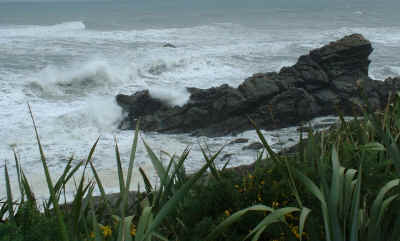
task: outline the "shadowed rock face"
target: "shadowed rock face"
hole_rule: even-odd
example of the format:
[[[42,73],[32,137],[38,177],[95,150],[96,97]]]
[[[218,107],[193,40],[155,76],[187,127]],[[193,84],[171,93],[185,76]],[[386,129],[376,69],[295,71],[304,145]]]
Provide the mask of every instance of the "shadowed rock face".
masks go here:
[[[121,124],[121,128],[130,129],[135,128],[137,118],[141,119],[141,129],[148,131],[156,131],[166,133],[190,133],[194,135],[219,136],[238,133],[253,128],[247,118],[254,120],[261,129],[270,129],[286,127],[320,116],[331,114],[336,114],[338,110],[347,115],[352,115],[359,109],[358,104],[362,102],[361,93],[365,95],[373,108],[381,108],[387,100],[389,93],[400,88],[400,78],[390,78],[384,81],[371,80],[368,76],[369,56],[373,50],[371,43],[359,34],[353,34],[317,49],[312,50],[309,54],[300,57],[295,65],[282,68],[279,73],[273,72],[255,74],[244,81],[237,89],[225,84],[214,88],[206,89],[188,88],[190,95],[189,101],[182,107],[171,107],[159,100],[151,97],[148,91],[140,91],[130,96],[121,94],[116,97],[118,103],[128,114]]]

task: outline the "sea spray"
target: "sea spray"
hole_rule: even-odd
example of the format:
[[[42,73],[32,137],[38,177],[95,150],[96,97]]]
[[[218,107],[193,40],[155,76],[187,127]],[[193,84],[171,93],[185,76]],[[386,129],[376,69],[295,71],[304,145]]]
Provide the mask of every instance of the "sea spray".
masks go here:
[[[180,88],[162,87],[154,86],[149,89],[150,95],[154,98],[158,99],[171,106],[182,106],[188,102],[190,95],[186,89],[187,88]]]

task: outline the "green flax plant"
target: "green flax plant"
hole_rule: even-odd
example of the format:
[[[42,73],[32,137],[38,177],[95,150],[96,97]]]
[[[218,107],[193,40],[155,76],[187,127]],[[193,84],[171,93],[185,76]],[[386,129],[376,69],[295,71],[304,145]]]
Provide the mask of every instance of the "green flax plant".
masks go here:
[[[380,189],[371,206],[361,206],[362,197],[361,192],[362,176],[362,160],[357,172],[355,169],[347,169],[340,165],[337,149],[333,147],[331,159],[331,171],[326,170],[325,166],[321,165],[318,171],[321,180],[319,187],[308,177],[303,174],[299,171],[295,171],[295,176],[305,187],[310,192],[319,200],[324,221],[325,239],[329,241],[390,240],[382,231],[388,231],[389,227],[385,227],[383,220],[389,206],[398,196],[398,193],[393,194],[390,191],[399,185],[399,179],[395,179],[387,183]],[[330,185],[328,175],[329,171],[331,174]]]
[[[389,96],[387,105],[383,113],[379,112],[374,112],[370,110],[370,105],[366,105],[366,111],[364,111],[364,118],[367,120],[372,133],[379,139],[381,143],[387,150],[386,155],[381,155],[385,160],[389,160],[390,164],[394,166],[399,174],[400,172],[400,150],[399,146],[400,130],[400,91],[394,94]]]
[[[43,205],[44,217],[55,217],[57,228],[58,239],[64,241],[85,239],[90,240],[114,240],[123,241],[128,240],[149,241],[154,239],[168,240],[160,234],[161,226],[168,228],[172,227],[166,221],[170,215],[176,212],[189,190],[204,174],[218,155],[212,156],[200,170],[188,177],[184,170],[184,163],[191,149],[187,148],[178,159],[173,155],[166,169],[160,160],[149,146],[143,141],[148,154],[162,185],[158,189],[153,188],[151,183],[142,169],[140,171],[144,180],[148,196],[141,202],[142,208],[141,212],[135,214],[128,205],[128,200],[139,136],[139,121],[136,129],[132,146],[128,169],[126,177],[123,172],[121,159],[117,141],[115,141],[115,151],[120,191],[116,208],[109,202],[100,178],[92,160],[99,138],[93,145],[86,161],[81,162],[74,166],[72,165],[73,157],[69,160],[60,177],[53,183],[47,164],[47,160],[41,143],[36,125],[30,106],[28,105],[33,124],[42,163],[50,195],[49,199]],[[14,201],[7,164],[4,169],[7,197],[0,207],[0,212],[2,221],[7,215],[9,223],[18,225],[15,220],[17,216],[21,216],[18,208],[28,203],[33,208],[38,211],[35,198],[28,181],[21,167],[16,153],[14,153],[16,164],[18,180],[21,195],[19,204]],[[66,184],[77,175],[74,174],[83,166],[83,171],[77,184],[74,197],[71,203],[65,203],[60,207],[60,198],[65,192]],[[110,231],[106,234],[103,223],[104,220],[99,220],[99,216],[103,218],[105,214],[118,226],[112,236]],[[94,180],[86,180],[86,170],[88,165],[92,171]],[[100,198],[94,200],[93,192],[96,187],[100,190]],[[105,205],[105,210],[99,210],[100,201]],[[137,229],[132,233],[132,227],[136,227],[137,223]]]
[[[286,223],[285,216],[294,212],[300,212],[299,225],[299,239],[302,240],[304,227],[307,218],[311,210],[303,206],[295,183],[293,177],[293,172],[290,165],[288,164],[286,159],[284,160],[275,153],[269,145],[260,130],[252,120],[249,120],[255,128],[258,135],[269,155],[274,165],[282,168],[280,170],[287,168],[289,181],[297,201],[299,207],[288,207],[276,208],[261,204],[257,204],[238,211],[229,216],[216,226],[204,240],[209,241],[214,240],[235,223],[240,221],[245,215],[253,213],[263,213],[267,215],[253,228],[245,238],[245,240],[250,239],[253,241],[259,240],[262,234],[274,223]],[[214,169],[214,175],[217,179],[219,176],[216,169]],[[255,164],[258,166],[261,158],[259,155]],[[203,151],[204,156],[206,156]]]
[[[76,224],[80,223],[82,216],[81,201],[87,190],[90,184],[84,185],[84,174],[83,174],[72,205],[73,215],[65,215],[66,211],[61,209],[60,204],[60,200],[61,194],[65,193],[65,186],[83,164],[82,162],[73,167],[72,163],[73,157],[69,160],[60,177],[54,183],[51,177],[48,169],[47,162],[41,143],[36,125],[30,106],[28,106],[33,125],[40,154],[40,157],[44,171],[50,195],[49,199],[44,201],[42,210],[44,214],[40,214],[40,208],[37,204],[35,197],[28,180],[21,166],[16,152],[14,150],[14,156],[20,195],[18,202],[14,201],[10,183],[11,183],[6,164],[4,168],[7,197],[7,203],[1,207],[1,220],[7,214],[10,222],[24,229],[22,231],[26,237],[30,235],[25,229],[32,231],[28,224],[34,226],[33,220],[27,220],[33,218],[38,219],[55,216],[59,239],[64,241],[73,240],[80,240],[75,234],[78,232],[68,232],[71,231],[76,231],[79,229]],[[70,231],[66,228],[72,225],[70,224],[75,224]],[[94,148],[89,155],[89,160],[93,154]],[[75,209],[79,207],[79,211]]]
[[[140,213],[128,215],[127,199],[130,191],[130,184],[132,176],[138,141],[139,133],[139,121],[136,129],[131,151],[128,170],[125,180],[123,171],[121,165],[120,155],[117,142],[115,147],[120,190],[119,215],[115,215],[111,216],[118,226],[116,235],[111,236],[111,240],[124,241],[128,241],[132,240],[139,241],[149,241],[155,238],[162,240],[168,240],[159,233],[162,226],[169,228],[173,225],[166,223],[168,216],[175,213],[186,194],[191,188],[203,175],[209,167],[210,163],[209,161],[198,171],[189,178],[186,178],[183,165],[190,151],[187,147],[177,161],[175,156],[172,156],[167,167],[163,166],[162,162],[144,140],[143,142],[149,157],[160,180],[160,186],[158,190],[154,189],[144,171],[140,168],[140,172],[144,181],[147,194],[146,198],[141,201],[142,209]],[[98,226],[100,225],[94,212],[95,208],[91,199],[89,202],[91,209],[92,225],[94,230],[95,240],[105,240]],[[89,162],[95,178],[97,187],[99,188],[102,197],[106,202],[107,198],[101,181],[93,164]],[[134,219],[138,220],[134,235],[132,235],[131,229],[135,224]]]

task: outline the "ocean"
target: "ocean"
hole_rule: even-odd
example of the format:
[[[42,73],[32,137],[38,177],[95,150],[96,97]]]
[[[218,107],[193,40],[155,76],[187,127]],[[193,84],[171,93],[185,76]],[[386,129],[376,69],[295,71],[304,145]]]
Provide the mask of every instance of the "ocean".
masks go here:
[[[134,131],[121,131],[117,127],[124,114],[114,100],[118,93],[131,94],[138,90],[149,89],[152,95],[178,105],[183,105],[188,98],[185,87],[208,88],[226,83],[236,88],[246,77],[258,72],[278,71],[282,67],[294,64],[300,55],[351,33],[361,33],[371,41],[375,50],[371,56],[370,76],[375,80],[400,75],[400,19],[398,12],[400,4],[395,2],[337,1],[314,3],[310,1],[226,1],[150,1],[142,2],[133,0],[124,2],[0,2],[0,140],[0,172],[7,162],[14,188],[17,187],[13,149],[17,152],[23,168],[39,199],[48,196],[38,149],[27,105],[31,104],[53,179],[60,175],[69,158],[73,155],[75,164],[85,159],[91,147],[100,135],[100,140],[93,160],[108,192],[118,191],[114,147],[116,138],[118,142],[124,165],[127,166]],[[193,172],[204,163],[199,144],[207,145],[214,152],[235,138],[250,138],[250,143],[258,140],[254,131],[248,131],[238,135],[214,138],[194,137],[187,134],[168,135],[155,133],[141,133],[141,139],[145,140],[165,162],[169,158],[164,152],[179,155],[187,146],[191,146],[191,153],[186,164],[187,172]],[[268,140],[276,150],[295,144],[299,136],[296,126],[284,129],[264,132]],[[257,151],[242,150],[243,144],[226,145],[222,155],[232,154],[231,166],[250,163],[256,159]],[[136,167],[141,166],[154,179],[154,171],[141,142],[137,152]],[[0,199],[5,197],[4,177],[0,174]],[[332,116],[313,120],[313,124],[332,121]],[[136,171],[132,186],[136,188],[141,178]],[[164,48],[165,43],[172,43],[177,48]],[[74,188],[71,184],[66,195],[72,195]],[[217,161],[219,167],[225,162]]]

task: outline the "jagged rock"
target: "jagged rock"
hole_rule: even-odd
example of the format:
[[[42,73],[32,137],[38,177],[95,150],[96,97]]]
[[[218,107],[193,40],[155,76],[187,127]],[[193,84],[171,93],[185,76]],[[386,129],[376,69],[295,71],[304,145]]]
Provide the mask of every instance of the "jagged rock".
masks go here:
[[[145,91],[140,91],[131,96],[123,95],[117,95],[116,99],[118,104],[125,110],[128,112],[131,117],[137,117],[151,114],[166,106],[165,104],[164,104],[159,100],[151,97],[148,90],[143,90]]]
[[[226,84],[209,89],[187,88],[190,95],[189,101],[182,107],[175,106],[171,107],[159,100],[150,96],[148,91],[142,91],[130,96],[124,95],[117,95],[117,102],[129,114],[120,125],[129,129],[135,128],[137,118],[142,118],[141,129],[149,131],[157,131],[165,133],[189,133],[193,135],[218,136],[237,133],[254,128],[248,118],[253,120],[259,128],[270,129],[286,127],[304,122],[316,117],[332,114],[337,114],[338,110],[347,115],[357,114],[360,105],[366,97],[372,108],[381,108],[386,102],[390,93],[400,89],[400,78],[390,78],[384,81],[371,80],[368,75],[369,56],[373,50],[371,43],[359,34],[352,34],[322,47],[311,51],[308,55],[300,56],[296,64],[290,67],[283,67],[279,72],[259,73],[247,78],[237,89]]]

